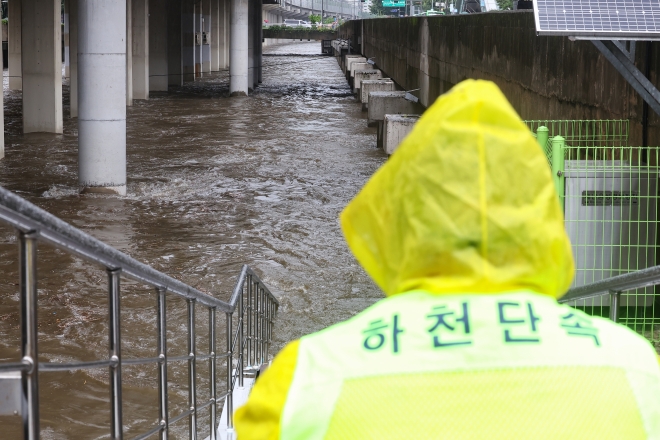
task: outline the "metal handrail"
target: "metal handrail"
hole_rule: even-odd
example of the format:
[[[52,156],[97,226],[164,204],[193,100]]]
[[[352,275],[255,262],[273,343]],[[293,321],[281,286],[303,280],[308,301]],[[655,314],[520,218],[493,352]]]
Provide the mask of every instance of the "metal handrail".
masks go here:
[[[570,289],[559,301],[561,303],[583,300],[598,297],[605,295],[610,295],[611,300],[610,307],[610,319],[615,322],[618,320],[618,315],[621,293],[634,289],[652,286],[660,284],[660,265],[633,272],[616,276],[585,285]]]
[[[21,404],[24,438],[34,440],[40,438],[38,373],[99,368],[109,368],[111,397],[111,439],[123,439],[121,366],[126,365],[158,364],[159,423],[135,438],[144,439],[158,433],[160,439],[168,439],[170,425],[189,417],[189,439],[197,439],[197,411],[210,406],[210,440],[216,440],[217,405],[223,398],[227,398],[227,427],[233,427],[232,395],[236,374],[242,384],[242,372],[245,356],[263,363],[267,360],[273,325],[279,302],[253,271],[247,265],[243,266],[229,302],[219,300],[134,259],[81,231],[0,186],[0,220],[18,230],[20,277],[22,358],[20,362],[0,363],[0,372],[21,372],[22,389]],[[84,362],[50,363],[37,362],[37,243],[43,241],[92,263],[105,267],[108,275],[109,358]],[[157,294],[157,357],[122,360],[120,321],[120,279],[123,276],[154,287]],[[170,293],[187,299],[188,355],[168,357],[166,330],[166,293]],[[190,409],[170,419],[168,407],[167,363],[188,361]],[[206,306],[209,312],[209,353],[197,353],[195,334],[195,311],[197,303]],[[210,399],[197,405],[196,366],[197,361],[209,361]],[[224,312],[227,326],[226,349],[224,353],[216,353],[216,311]],[[227,391],[218,397],[216,360],[227,358]],[[237,306],[239,310],[237,334],[240,349],[236,354],[232,342],[232,322]],[[257,333],[250,335],[252,321],[260,328],[269,330],[256,339]],[[243,338],[245,316],[248,321],[248,339]],[[235,374],[231,373],[235,359],[241,371]],[[261,345],[253,349],[249,345],[251,337]],[[249,346],[244,353],[246,339]],[[247,300],[248,308],[242,307]]]

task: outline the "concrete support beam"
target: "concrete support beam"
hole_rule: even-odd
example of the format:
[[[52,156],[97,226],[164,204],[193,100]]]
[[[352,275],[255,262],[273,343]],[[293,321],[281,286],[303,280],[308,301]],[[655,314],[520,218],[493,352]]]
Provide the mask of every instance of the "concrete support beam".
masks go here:
[[[263,11],[262,0],[255,0],[255,46],[254,50],[255,56],[255,72],[256,78],[255,83],[255,87],[262,82],[262,73],[263,33]]]
[[[203,48],[202,33],[203,20],[202,11],[202,0],[196,0],[194,7],[194,33],[195,37],[194,41],[195,61],[195,78],[202,78],[202,46]]]
[[[181,0],[166,0],[167,4],[167,35],[168,69],[167,73],[168,77],[168,86],[179,87],[183,85],[183,73],[182,28],[183,23],[182,16],[183,6]]]
[[[211,36],[210,40],[211,46],[211,71],[220,71],[220,43],[221,39],[220,30],[221,4],[221,0],[211,0],[210,4],[211,10]]]
[[[149,91],[168,91],[168,43],[167,14],[167,0],[149,0],[149,64]]]
[[[249,92],[253,91],[257,79],[255,76],[255,32],[254,28],[255,18],[255,0],[248,0],[248,71],[248,88]]]
[[[126,48],[125,52],[126,60],[125,67],[126,65],[126,106],[133,106],[133,84],[132,61],[132,0],[126,0],[126,14],[125,12],[126,21],[125,25],[126,29]]]
[[[5,157],[5,153],[4,130],[4,93],[0,93],[0,129],[2,130],[0,136],[0,159]]]
[[[8,3],[8,60],[9,90],[22,90],[22,57],[21,53],[22,43],[21,31],[22,23],[22,0],[13,0]]]
[[[63,133],[62,94],[61,21],[61,2],[57,0],[22,0],[22,59],[23,93],[23,133],[39,132],[58,133]]]
[[[211,44],[212,34],[211,30],[213,22],[211,12],[211,3],[217,0],[201,0],[202,18],[202,56],[201,69],[203,73],[211,73]]]
[[[248,0],[231,0],[230,41],[230,60],[229,64],[230,72],[230,96],[247,96],[248,92],[248,11],[249,7]]]
[[[231,5],[231,0],[220,0],[220,15],[221,15],[219,24],[220,28],[220,54],[219,65],[220,69],[229,69],[230,49],[230,27]]]
[[[149,49],[149,0],[132,0],[132,70],[133,92],[133,99],[149,99]]]
[[[377,69],[365,69],[363,70],[356,70],[354,73],[353,92],[359,95],[362,81],[367,80],[376,80],[382,78],[382,72]]]
[[[390,155],[393,154],[400,144],[412,130],[419,117],[418,115],[385,115],[383,133],[383,148],[386,154]]]
[[[183,82],[189,82],[194,81],[195,77],[195,66],[196,62],[195,58],[195,4],[194,0],[182,0],[182,11],[181,15],[182,25],[182,48],[183,70]]]
[[[95,192],[116,193],[122,195],[126,194],[126,86],[127,58],[126,54],[127,26],[127,0],[79,0],[79,111],[79,183],[84,192]]]
[[[63,32],[64,54],[64,74],[65,78],[70,78],[70,0],[64,0],[64,21]]]
[[[70,44],[70,118],[78,118],[78,51],[79,31],[78,18],[79,0],[69,0],[70,30],[69,40]]]
[[[368,109],[369,97],[370,93],[375,92],[381,92],[394,91],[395,87],[394,82],[390,79],[382,79],[380,80],[362,80],[361,85],[360,92],[360,96],[362,104],[362,111],[366,111]]]

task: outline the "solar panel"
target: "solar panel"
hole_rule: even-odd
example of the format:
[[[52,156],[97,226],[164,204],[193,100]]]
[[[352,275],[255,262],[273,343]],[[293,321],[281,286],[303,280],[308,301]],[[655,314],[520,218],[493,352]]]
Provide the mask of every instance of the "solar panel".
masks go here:
[[[555,35],[574,36],[579,39],[619,39],[651,40],[660,39],[660,0],[534,0],[534,9],[537,33],[541,35]]]

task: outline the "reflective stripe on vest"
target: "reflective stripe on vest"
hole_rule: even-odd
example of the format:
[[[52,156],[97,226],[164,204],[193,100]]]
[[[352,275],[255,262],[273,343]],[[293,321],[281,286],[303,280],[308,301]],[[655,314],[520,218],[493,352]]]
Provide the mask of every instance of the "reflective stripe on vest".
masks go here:
[[[281,420],[280,439],[325,439],[336,411],[335,406],[346,384],[378,378],[387,378],[381,385],[396,381],[405,388],[405,374],[410,378],[435,377],[459,373],[458,382],[477,376],[491,384],[517,377],[511,369],[518,369],[521,378],[530,373],[560,382],[571,375],[571,368],[608,379],[617,383],[602,383],[602,389],[613,388],[619,402],[603,402],[601,397],[595,404],[610,406],[625,405],[625,396],[630,395],[627,424],[640,426],[641,438],[660,438],[660,369],[655,351],[645,339],[628,329],[601,318],[591,317],[577,310],[558,304],[553,298],[529,292],[519,292],[497,295],[468,294],[452,296],[440,296],[422,292],[411,292],[384,299],[352,319],[301,339],[295,372]],[[530,406],[539,406],[557,404],[557,396],[550,396],[554,387],[546,387],[547,394],[530,392],[523,399],[528,399]],[[417,407],[413,396],[405,405],[408,414],[429,409]],[[403,404],[390,397],[391,402],[377,402],[380,409]],[[534,429],[538,428],[535,421],[526,421],[522,425]],[[332,429],[338,433],[336,424],[355,423],[336,419]],[[532,438],[544,438],[538,433],[529,432]],[[567,389],[566,402],[574,398]],[[525,407],[526,402],[507,402]],[[357,409],[364,416],[370,409]],[[444,402],[443,406],[452,410],[451,403]],[[582,399],[589,405],[589,395]],[[438,420],[449,414],[438,414]],[[589,438],[589,432],[578,433]],[[580,386],[572,385],[579,394]],[[588,426],[578,421],[575,426]],[[553,370],[562,374],[553,376]]]

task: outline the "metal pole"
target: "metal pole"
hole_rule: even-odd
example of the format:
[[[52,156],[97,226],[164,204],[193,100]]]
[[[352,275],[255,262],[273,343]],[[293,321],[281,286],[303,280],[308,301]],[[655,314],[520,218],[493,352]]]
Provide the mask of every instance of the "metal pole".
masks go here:
[[[614,291],[610,291],[610,320],[616,323],[618,320],[620,301],[621,292]]]
[[[266,296],[265,289],[262,287],[260,291],[261,299],[260,322],[261,322],[260,329],[260,365],[265,362],[265,351],[266,319]]]
[[[228,434],[233,431],[233,392],[232,371],[233,361],[232,338],[232,316],[230,313],[226,313],[226,329],[227,359],[227,395],[226,399],[227,411],[227,420]]]
[[[109,283],[108,287],[109,299],[109,351],[111,363],[110,368],[111,416],[111,439],[123,439],[122,410],[122,392],[121,369],[121,348],[120,315],[120,279],[121,269],[111,269],[107,269]]]
[[[272,301],[269,297],[268,304],[268,333],[266,341],[266,360],[268,360],[268,353],[270,350],[270,339],[273,335],[273,313],[275,306]]]
[[[246,334],[247,340],[247,365],[252,365],[252,351],[253,343],[251,335],[252,321],[252,304],[253,283],[251,275],[248,279],[247,317],[247,330]],[[245,367],[245,365],[241,365],[241,369]]]
[[[540,146],[541,147],[543,152],[547,152],[547,145],[549,137],[549,132],[548,128],[544,126],[539,126],[536,133],[537,135],[537,141]]]
[[[217,396],[216,385],[216,337],[215,333],[216,327],[216,308],[209,308],[209,352],[211,356],[209,360],[210,362],[209,368],[210,372],[210,396],[211,400],[210,417],[210,440],[216,440],[216,429],[217,405],[216,400]]]
[[[38,355],[37,344],[38,338],[37,315],[37,278],[36,271],[37,239],[38,233],[34,231],[19,233],[19,259],[21,306],[21,327],[22,361],[30,366],[29,370],[22,372],[22,388],[21,410],[24,438],[28,440],[38,440],[40,432],[39,423],[38,365]]]
[[[243,373],[244,367],[244,301],[244,294],[245,290],[241,290],[241,295],[238,302],[238,346],[238,363],[237,368],[239,369],[238,373],[239,383],[239,387],[244,387],[244,377]],[[249,292],[251,281],[251,275],[246,276],[247,285],[247,289]]]
[[[564,209],[564,183],[565,179],[564,172],[564,166],[565,158],[564,154],[565,148],[565,139],[559,135],[552,138],[552,176],[562,209]]]
[[[157,330],[158,334],[157,347],[159,361],[158,368],[159,421],[162,427],[159,436],[161,440],[167,440],[169,435],[168,416],[168,397],[167,374],[167,354],[166,343],[167,339],[166,314],[166,289],[162,288],[156,288],[157,298]]]
[[[195,299],[188,299],[188,350],[190,358],[188,362],[189,382],[189,409],[192,411],[189,417],[189,440],[197,440],[196,411],[196,353],[195,330]]]
[[[260,302],[260,297],[261,289],[259,285],[257,285],[255,295],[254,318],[254,326],[255,324],[254,333],[254,348],[255,352],[254,365],[260,365],[260,327],[260,318],[259,314],[261,305]]]

